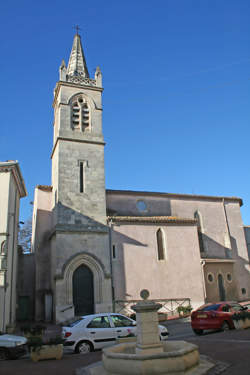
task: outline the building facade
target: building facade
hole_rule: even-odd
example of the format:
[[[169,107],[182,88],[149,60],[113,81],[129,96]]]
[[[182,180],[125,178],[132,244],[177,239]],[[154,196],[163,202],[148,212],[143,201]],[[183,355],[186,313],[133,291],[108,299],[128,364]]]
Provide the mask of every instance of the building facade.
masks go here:
[[[233,197],[215,197],[147,192],[105,190],[104,143],[102,128],[102,74],[98,67],[92,80],[89,75],[81,43],[80,36],[76,33],[67,68],[63,60],[59,72],[59,78],[54,93],[54,137],[52,155],[52,186],[38,185],[35,189],[32,245],[36,260],[36,319],[53,319],[58,322],[86,313],[115,310],[117,301],[139,299],[140,289],[149,289],[152,299],[190,298],[192,306],[196,307],[207,301],[223,299],[244,299],[250,297],[249,282],[249,263],[243,225],[240,212],[241,199]]]
[[[18,234],[19,212],[19,206],[20,198],[25,197],[27,194],[22,175],[17,161],[9,161],[5,162],[0,162],[0,237],[0,331],[5,331],[8,325],[14,325],[16,320],[17,294],[16,292],[17,288],[18,250]]]

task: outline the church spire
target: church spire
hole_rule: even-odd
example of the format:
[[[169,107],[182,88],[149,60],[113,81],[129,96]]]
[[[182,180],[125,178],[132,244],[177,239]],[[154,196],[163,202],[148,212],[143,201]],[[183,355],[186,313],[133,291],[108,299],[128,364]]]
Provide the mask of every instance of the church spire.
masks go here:
[[[73,44],[68,64],[67,71],[67,75],[70,76],[79,76],[85,78],[89,78],[89,75],[86,62],[83,51],[81,42],[81,38],[77,30],[77,32],[74,37]]]

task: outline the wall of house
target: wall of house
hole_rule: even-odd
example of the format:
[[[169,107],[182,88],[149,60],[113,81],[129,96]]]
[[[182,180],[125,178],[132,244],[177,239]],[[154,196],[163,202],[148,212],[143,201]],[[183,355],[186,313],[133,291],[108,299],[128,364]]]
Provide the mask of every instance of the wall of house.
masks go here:
[[[35,287],[36,291],[35,300],[35,315],[37,321],[45,318],[45,297],[46,293],[51,293],[51,270],[50,247],[50,241],[49,237],[52,229],[51,218],[52,217],[51,210],[52,191],[37,187],[35,191],[33,212],[32,235],[32,249],[35,254],[35,262],[36,266],[35,279]]]
[[[31,321],[34,319],[35,305],[35,253],[25,253],[19,252],[18,257],[18,275],[17,292],[18,296],[17,301],[17,320],[20,321],[27,320]]]
[[[12,173],[9,170],[8,172],[0,173],[0,184],[1,188],[0,195],[0,205],[1,209],[0,230],[1,235],[0,242],[0,247],[5,240],[6,242],[5,250],[1,255],[1,264],[0,271],[1,275],[0,288],[0,329],[4,330],[8,324],[15,324],[16,316],[16,298],[17,264],[18,260],[17,251],[18,224],[19,216],[19,202],[20,196]]]
[[[250,263],[250,226],[244,226],[244,230],[247,247],[249,260]]]
[[[225,295],[225,300],[232,300],[234,301],[238,299],[237,280],[235,276],[234,267],[235,262],[231,261],[226,262],[215,263],[207,263],[204,268],[204,276],[206,284],[206,300],[209,302],[214,302],[219,301],[222,299],[219,291],[218,280],[219,275],[221,275],[223,279],[223,283]]]
[[[0,195],[0,247],[1,251],[0,260],[0,303],[0,331],[4,331],[5,327],[9,322],[9,292],[7,296],[6,272],[7,274],[7,254],[8,232],[9,205],[8,207],[9,200],[9,191],[10,177],[10,173],[0,173],[0,184],[1,188]]]

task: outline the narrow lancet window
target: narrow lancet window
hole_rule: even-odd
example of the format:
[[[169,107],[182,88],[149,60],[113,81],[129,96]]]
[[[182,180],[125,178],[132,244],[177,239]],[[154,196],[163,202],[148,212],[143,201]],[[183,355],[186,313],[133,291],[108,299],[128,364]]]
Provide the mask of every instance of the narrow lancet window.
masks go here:
[[[84,193],[85,191],[85,170],[87,165],[87,161],[80,161],[78,162],[79,168],[79,189],[80,193]]]
[[[194,214],[194,218],[196,219],[198,224],[197,228],[198,236],[200,251],[202,254],[204,251],[204,249],[203,234],[202,235],[203,230],[202,219],[201,215],[199,211],[196,211]]]
[[[83,184],[84,186],[83,181],[83,162],[80,162],[80,192],[83,193]]]
[[[114,244],[112,247],[112,254],[114,260],[116,257],[116,247]]]
[[[157,238],[157,244],[158,256],[158,260],[164,260],[165,258],[165,242],[163,230],[161,228],[159,229],[158,229],[156,234]]]

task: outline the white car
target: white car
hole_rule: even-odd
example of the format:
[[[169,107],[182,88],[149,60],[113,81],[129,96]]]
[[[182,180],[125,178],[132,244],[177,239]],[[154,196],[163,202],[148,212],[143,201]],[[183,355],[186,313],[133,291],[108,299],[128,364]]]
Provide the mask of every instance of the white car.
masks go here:
[[[7,334],[2,334],[4,335],[0,335],[0,362],[1,360],[10,359],[14,359],[26,354],[27,350],[27,338],[20,336],[11,335]]]
[[[62,327],[62,336],[65,341],[63,345],[76,352],[84,354],[97,349],[101,349],[107,346],[114,344],[118,338],[130,336],[136,336],[136,321],[117,313],[100,313],[98,314],[88,315],[80,317],[78,319],[66,326]],[[159,334],[161,340],[166,340],[168,337],[168,331],[166,327],[159,325]]]

